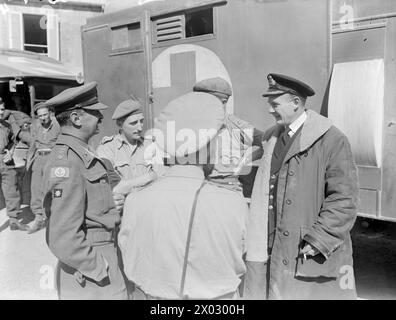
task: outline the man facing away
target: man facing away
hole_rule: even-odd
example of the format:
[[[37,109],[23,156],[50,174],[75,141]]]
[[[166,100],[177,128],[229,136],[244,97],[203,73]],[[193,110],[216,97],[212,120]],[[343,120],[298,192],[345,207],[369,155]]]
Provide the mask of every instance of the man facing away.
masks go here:
[[[127,197],[119,237],[119,242],[123,257],[125,272],[129,280],[135,284],[138,293],[146,299],[232,299],[238,296],[237,290],[245,270],[243,258],[247,213],[247,204],[240,193],[207,181],[206,177],[213,167],[210,157],[216,144],[210,144],[215,138],[224,121],[224,112],[221,102],[210,94],[197,92],[192,92],[170,102],[164,109],[156,121],[154,133],[159,147],[170,156],[167,163],[173,163],[164,176],[146,188]]]
[[[108,108],[98,101],[96,82],[77,87],[68,89],[44,103],[44,106],[53,107],[58,122],[61,128],[61,132],[49,157],[44,172],[44,198],[43,205],[48,221],[46,237],[47,243],[51,251],[59,260],[57,271],[57,286],[59,299],[126,299],[127,295],[125,282],[118,263],[117,246],[115,242],[116,231],[120,222],[120,214],[124,198],[113,194],[112,189],[119,179],[108,160],[101,160],[88,145],[89,139],[99,132],[99,125],[103,117],[101,110]]]
[[[351,239],[350,232],[356,218],[358,193],[357,172],[350,146],[347,137],[326,118],[306,108],[307,97],[314,95],[314,90],[306,84],[296,79],[281,74],[268,74],[269,89],[263,96],[268,97],[269,113],[274,116],[276,124],[265,132],[263,142],[264,154],[254,184],[248,230],[246,297],[256,299],[266,298],[273,299],[352,299],[356,297],[354,282]]]
[[[34,111],[39,121],[30,127],[31,139],[27,160],[26,170],[31,169],[31,196],[30,207],[35,218],[29,228],[28,233],[33,233],[45,227],[45,218],[42,207],[43,191],[41,187],[43,180],[43,171],[49,155],[56,142],[58,136],[60,132],[60,128],[56,119],[51,118],[50,109],[41,103],[39,103],[35,106]]]

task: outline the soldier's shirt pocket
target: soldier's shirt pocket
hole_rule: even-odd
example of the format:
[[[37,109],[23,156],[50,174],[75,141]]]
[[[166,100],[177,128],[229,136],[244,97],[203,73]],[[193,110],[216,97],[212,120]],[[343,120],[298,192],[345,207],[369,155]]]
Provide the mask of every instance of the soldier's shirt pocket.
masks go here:
[[[112,206],[112,193],[108,175],[106,170],[102,169],[92,169],[84,173],[84,176],[87,181],[86,185],[88,201],[87,202],[87,213],[106,213]]]
[[[335,278],[339,276],[340,270],[340,266],[341,262],[340,258],[345,250],[345,246],[343,244],[332,253],[328,259],[327,259],[320,253],[314,256],[306,256],[306,261],[303,256],[304,255],[299,254],[297,261],[295,276],[298,277],[313,278],[320,277]],[[300,242],[299,251],[303,243],[303,239],[306,234],[311,230],[307,227],[300,227]]]

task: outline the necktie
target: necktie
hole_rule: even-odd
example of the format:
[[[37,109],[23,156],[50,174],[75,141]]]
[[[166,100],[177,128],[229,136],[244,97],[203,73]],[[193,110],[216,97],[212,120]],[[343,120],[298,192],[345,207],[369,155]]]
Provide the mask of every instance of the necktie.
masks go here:
[[[288,133],[291,129],[287,128],[283,131],[278,138],[274,148],[271,164],[271,173],[275,173],[279,170],[287,151],[287,146],[291,139],[291,138]]]

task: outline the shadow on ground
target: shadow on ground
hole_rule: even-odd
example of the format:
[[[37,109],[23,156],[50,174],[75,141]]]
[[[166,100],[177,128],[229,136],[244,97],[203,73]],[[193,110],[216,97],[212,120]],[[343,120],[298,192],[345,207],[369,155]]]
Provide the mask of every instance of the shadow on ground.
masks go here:
[[[396,299],[396,223],[358,218],[358,219],[352,231],[352,235],[354,254],[354,264],[357,293],[360,298],[369,299],[381,299],[392,300]]]

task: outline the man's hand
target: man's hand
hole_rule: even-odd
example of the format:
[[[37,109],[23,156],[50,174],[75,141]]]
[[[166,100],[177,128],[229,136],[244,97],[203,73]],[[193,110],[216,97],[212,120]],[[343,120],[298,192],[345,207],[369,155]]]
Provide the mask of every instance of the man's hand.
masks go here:
[[[126,195],[130,194],[133,188],[130,183],[129,180],[121,180],[113,189],[113,194]]]
[[[5,154],[3,156],[3,161],[4,163],[8,163],[12,161],[13,156],[13,152],[7,149],[4,150]]]
[[[125,200],[125,196],[122,194],[115,192],[113,192],[113,198],[115,205],[116,209],[120,212],[122,211],[124,204]]]
[[[321,252],[316,248],[308,243],[307,242],[301,250],[300,249],[300,254],[302,254],[304,256],[314,256]]]

